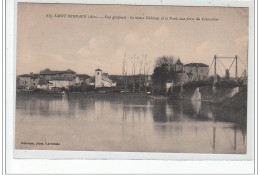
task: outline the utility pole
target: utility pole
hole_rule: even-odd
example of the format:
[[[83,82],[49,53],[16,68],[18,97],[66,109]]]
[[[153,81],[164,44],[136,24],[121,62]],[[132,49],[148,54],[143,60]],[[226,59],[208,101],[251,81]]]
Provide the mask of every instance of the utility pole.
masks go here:
[[[125,79],[125,53],[124,56],[122,67],[122,73],[124,85],[124,88],[126,91],[126,87],[125,84],[126,86]]]
[[[147,82],[146,77],[146,67],[147,63],[146,58],[147,55],[145,53],[144,58],[144,63],[143,67],[144,71],[144,82],[142,83],[144,86],[144,92],[146,93],[147,92],[146,83]]]
[[[235,71],[235,79],[237,79],[238,71],[238,64],[237,63],[238,59],[237,61],[238,58],[236,54],[235,58],[236,62]]]
[[[141,91],[141,86],[142,82],[141,84],[142,80],[142,70],[143,60],[140,60],[139,63],[139,94]]]
[[[214,59],[214,85],[217,81],[217,73],[216,66],[217,56],[215,54]]]
[[[125,52],[124,57],[122,68],[122,72],[124,84],[124,89],[126,93],[127,90],[127,63],[126,58],[126,54]]]
[[[136,54],[133,54],[135,55],[131,58],[132,60],[132,72],[133,86],[133,92],[135,92],[135,78],[136,64]]]

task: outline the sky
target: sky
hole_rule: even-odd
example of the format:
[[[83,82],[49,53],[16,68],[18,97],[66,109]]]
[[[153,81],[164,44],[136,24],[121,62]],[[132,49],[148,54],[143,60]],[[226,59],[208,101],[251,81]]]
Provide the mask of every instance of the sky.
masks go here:
[[[16,56],[17,75],[23,74],[31,72],[36,73],[46,68],[53,70],[65,70],[70,69],[82,74],[94,75],[95,69],[99,68],[111,75],[118,74],[122,74],[122,68],[124,56],[127,62],[127,73],[132,75],[132,58],[135,58],[137,64],[146,57],[146,68],[150,67],[150,74],[152,74],[156,58],[163,56],[172,56],[177,59],[179,57],[184,64],[195,62],[204,63],[210,66],[215,55],[219,56],[232,57],[237,55],[240,61],[238,63],[238,75],[240,76],[246,67],[247,62],[248,32],[248,8],[208,7],[154,6],[105,5],[46,4],[18,3],[17,28],[17,58]],[[217,70],[220,75],[225,73],[225,68],[229,68],[233,59],[223,59],[218,65]],[[161,20],[141,19],[129,19],[132,17],[157,17]],[[75,18],[67,17],[70,15],[86,15],[87,18]],[[185,18],[185,20],[169,20],[170,17],[175,18]],[[201,18],[213,18],[218,20],[205,21]],[[66,17],[54,17],[56,14],[66,14]],[[113,19],[113,16],[127,17],[125,19]],[[235,69],[234,64],[230,71],[232,77]],[[190,20],[186,21],[186,18],[192,18],[196,19],[197,17],[201,20]],[[97,16],[97,18],[88,18],[90,15]],[[137,65],[136,72],[138,72],[140,66]],[[105,16],[111,16],[111,18],[105,18]],[[168,16],[168,21],[164,18]]]

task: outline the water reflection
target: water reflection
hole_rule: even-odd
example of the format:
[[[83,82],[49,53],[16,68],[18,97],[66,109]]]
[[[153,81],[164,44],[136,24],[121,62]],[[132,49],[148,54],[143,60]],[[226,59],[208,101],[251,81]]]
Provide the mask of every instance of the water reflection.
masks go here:
[[[207,153],[246,153],[246,122],[236,122],[233,118],[237,116],[230,111],[224,113],[205,103],[198,100],[188,101],[161,100],[140,98],[136,97],[132,98],[127,97],[114,98],[96,99],[91,98],[72,98],[68,99],[42,98],[17,98],[16,105],[17,112],[16,124],[19,128],[23,128],[27,124],[22,119],[30,117],[37,119],[29,121],[35,126],[39,125],[39,121],[45,123],[45,117],[49,119],[48,123],[55,130],[55,126],[59,125],[59,134],[50,136],[53,138],[64,138],[61,142],[67,142],[68,139],[71,142],[76,142],[78,138],[76,134],[80,129],[81,140],[84,146],[80,146],[74,145],[73,150],[96,150],[119,151],[145,151],[168,152],[184,152]],[[25,132],[24,138],[36,131],[32,129]],[[70,132],[66,132],[67,135],[59,135],[63,131],[68,130],[67,122],[69,122]],[[41,137],[41,133],[39,133],[38,137]],[[69,149],[67,147],[59,149]]]

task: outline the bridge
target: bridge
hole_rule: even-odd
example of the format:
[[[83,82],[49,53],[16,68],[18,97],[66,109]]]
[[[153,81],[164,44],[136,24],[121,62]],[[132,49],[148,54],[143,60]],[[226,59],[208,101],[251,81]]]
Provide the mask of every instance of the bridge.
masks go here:
[[[200,81],[190,81],[186,83],[182,83],[177,86],[172,86],[170,89],[166,90],[166,93],[180,99],[202,100],[209,101],[222,101],[227,98],[230,98],[247,86],[247,66],[238,56],[230,57],[219,56],[215,55],[212,61],[209,69],[204,79]],[[210,80],[209,73],[212,67],[214,63],[214,69],[213,80]],[[246,67],[240,76],[238,74],[238,65]],[[225,64],[221,61],[225,59],[229,59],[232,61],[230,65]],[[230,71],[233,67],[234,70],[234,77],[230,77]],[[225,69],[225,75],[223,72]],[[219,74],[221,73],[222,77]]]

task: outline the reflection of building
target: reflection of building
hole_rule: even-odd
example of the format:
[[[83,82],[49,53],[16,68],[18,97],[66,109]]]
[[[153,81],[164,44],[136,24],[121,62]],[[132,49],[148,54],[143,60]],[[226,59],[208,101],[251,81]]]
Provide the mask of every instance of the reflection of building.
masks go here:
[[[20,75],[18,78],[19,78],[18,84],[19,82],[18,87],[19,87],[23,89],[26,89],[27,90],[36,88],[39,80],[39,75],[37,74],[33,74],[32,72],[29,74]]]
[[[187,73],[190,79],[191,80],[196,81],[205,79],[209,70],[209,66],[205,64],[201,63],[191,63],[184,65],[184,72]]]
[[[100,69],[96,69],[95,72],[95,88],[102,87],[114,87],[116,86],[116,82],[115,82],[109,78],[108,74],[104,73],[102,75],[102,70]]]

